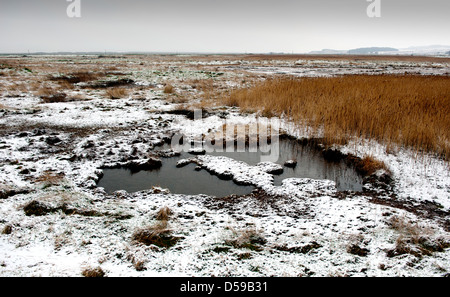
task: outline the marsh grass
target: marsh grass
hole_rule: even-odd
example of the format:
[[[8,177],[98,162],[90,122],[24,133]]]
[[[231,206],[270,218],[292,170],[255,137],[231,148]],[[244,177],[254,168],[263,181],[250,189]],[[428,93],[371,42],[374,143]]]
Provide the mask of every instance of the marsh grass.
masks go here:
[[[57,173],[50,171],[44,171],[41,175],[37,177],[34,181],[43,185],[44,188],[61,184],[64,180],[64,176],[65,177],[63,173]]]
[[[261,247],[267,243],[267,241],[262,234],[262,232],[253,228],[249,228],[240,230],[236,230],[231,227],[232,234],[232,238],[225,241],[225,245],[231,246],[235,248],[245,248],[254,251],[262,251],[264,247]]]
[[[157,214],[156,215],[156,219],[159,221],[168,221],[170,217],[173,213],[173,212],[169,207],[165,206],[158,210]]]
[[[2,230],[1,234],[3,234],[8,235],[12,233],[12,226],[8,224],[9,225],[4,226],[4,228]]]
[[[34,93],[38,96],[42,98],[43,97],[51,96],[55,94],[56,92],[56,90],[52,88],[48,87],[45,86],[45,87],[40,88]]]
[[[90,267],[83,269],[81,273],[83,277],[105,277],[106,273],[103,271],[101,267],[97,267],[93,268]]]
[[[167,84],[164,88],[164,91],[162,91],[166,94],[170,94],[174,93],[175,89],[174,88],[171,84]]]
[[[172,231],[168,227],[167,221],[160,221],[149,227],[142,228],[135,231],[132,236],[133,241],[141,243],[145,245],[154,245],[163,248],[169,248],[175,245],[181,238],[179,237],[175,237],[171,235]]]
[[[388,145],[392,143],[413,149],[420,152],[429,152],[438,154],[448,160],[450,156],[450,76],[384,75],[354,75],[349,76],[326,78],[307,78],[297,79],[293,78],[268,80],[246,89],[236,90],[222,100],[227,105],[240,107],[242,111],[255,109],[269,111],[271,115],[285,115],[298,124],[309,126],[316,133],[323,132],[326,140],[331,143],[354,136],[377,140]]]
[[[62,93],[61,88],[57,89],[51,87],[45,86],[35,91],[35,95],[39,96],[42,102],[45,103],[53,103],[64,102],[68,101],[67,95],[63,92]]]
[[[66,81],[62,81],[58,82],[60,89],[67,90],[72,90],[76,87],[74,85]]]
[[[173,211],[168,207],[166,206],[159,209],[156,214],[156,221],[153,225],[138,229],[132,234],[132,240],[135,242],[141,243],[145,245],[153,245],[157,246],[161,248],[169,248],[175,245],[183,237],[172,236],[172,231],[169,227],[168,221],[173,214]]]
[[[388,173],[391,174],[390,170],[389,169],[385,163],[381,161],[376,159],[373,156],[369,155],[363,158],[356,164],[357,168],[357,170],[365,176],[369,176],[373,174],[377,171],[379,170],[383,170]]]
[[[111,99],[119,99],[124,98],[128,96],[128,90],[124,88],[110,88],[112,89],[107,89],[105,92],[106,96]]]
[[[87,82],[95,80],[105,75],[106,74],[102,73],[97,72],[97,73],[86,71],[81,71],[77,72],[74,72],[67,75],[55,76],[50,76],[48,80],[63,82],[70,84],[74,84],[82,82]]]
[[[408,219],[404,216],[393,216],[388,222],[391,228],[396,231],[398,236],[393,249],[387,250],[387,257],[393,257],[405,254],[410,254],[417,257],[428,256],[436,252],[442,252],[450,246],[450,242],[447,238],[437,235],[436,230],[430,227],[421,225]]]

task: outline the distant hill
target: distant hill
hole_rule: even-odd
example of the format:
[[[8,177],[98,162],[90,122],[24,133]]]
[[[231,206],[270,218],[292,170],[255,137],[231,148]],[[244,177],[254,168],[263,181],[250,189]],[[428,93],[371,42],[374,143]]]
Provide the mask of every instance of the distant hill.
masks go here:
[[[343,54],[360,55],[375,55],[380,54],[403,55],[431,55],[429,56],[438,55],[450,55],[450,46],[440,45],[432,45],[428,46],[410,46],[412,47],[398,49],[389,47],[369,47],[346,50],[324,49],[320,51],[312,51],[308,54],[329,55]]]
[[[385,47],[368,47],[366,48],[362,48],[352,49],[347,52],[349,54],[377,54],[381,52],[395,52],[399,50],[395,48]]]
[[[376,54],[388,52],[390,53],[394,52],[398,52],[398,49],[394,48],[386,47],[367,47],[365,48],[359,48],[347,50],[346,50],[324,49],[320,51],[313,51],[309,53],[312,54],[321,54],[325,55],[344,54],[362,55],[367,54]]]

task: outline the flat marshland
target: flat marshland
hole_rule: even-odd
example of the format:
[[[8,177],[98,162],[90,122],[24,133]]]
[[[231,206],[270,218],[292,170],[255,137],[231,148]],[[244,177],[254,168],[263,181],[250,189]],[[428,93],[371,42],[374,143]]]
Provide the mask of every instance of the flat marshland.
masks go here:
[[[237,90],[225,97],[224,102],[229,105],[238,106],[244,110],[262,110],[263,114],[280,116],[284,115],[293,121],[303,125],[307,125],[317,132],[322,131],[326,139],[331,142],[342,141],[352,136],[360,136],[387,144],[396,144],[422,151],[434,153],[448,160],[450,155],[450,76],[387,75],[349,75],[351,76],[308,78],[281,78],[268,80],[249,88]]]
[[[450,59],[445,57],[387,56],[236,55],[4,55],[0,60],[0,276],[450,276],[450,172],[449,168],[450,118]],[[265,135],[273,127],[280,127],[279,161],[261,162],[262,152],[210,152],[188,148],[180,152],[169,144],[180,135],[186,144],[206,144],[212,135],[236,141]],[[172,184],[193,186],[201,190],[189,195],[177,190]],[[156,179],[157,174],[174,182],[165,184]],[[233,194],[219,194],[216,183]],[[196,119],[194,109],[202,109],[202,119]],[[105,185],[109,183],[118,187],[111,190]]]

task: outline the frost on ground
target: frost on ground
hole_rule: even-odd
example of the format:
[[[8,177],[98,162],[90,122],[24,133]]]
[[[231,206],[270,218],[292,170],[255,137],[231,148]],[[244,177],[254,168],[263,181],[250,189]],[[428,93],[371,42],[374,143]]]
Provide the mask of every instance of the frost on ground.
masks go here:
[[[122,72],[135,83],[127,86],[128,95],[121,99],[107,99],[103,90],[82,87],[93,82],[81,82],[64,91],[71,100],[44,104],[32,88],[37,83],[37,90],[54,70],[37,66],[45,63],[62,64],[62,57],[5,58],[1,64],[0,127],[0,276],[81,276],[83,271],[100,267],[106,276],[444,276],[450,272],[449,202],[450,180],[448,164],[431,156],[417,156],[403,149],[387,149],[382,145],[357,139],[335,149],[361,158],[369,154],[386,163],[392,173],[390,184],[383,184],[380,171],[365,179],[363,193],[338,192],[333,181],[293,178],[285,179],[280,186],[274,186],[272,174],[281,168],[270,161],[252,165],[221,156],[198,154],[178,163],[195,163],[212,174],[258,188],[251,195],[222,197],[178,195],[158,187],[135,193],[120,191],[110,194],[95,186],[105,168],[134,166],[139,169],[176,154],[170,150],[161,150],[175,134],[181,133],[192,139],[215,131],[227,123],[251,123],[257,120],[255,115],[243,115],[233,108],[213,107],[206,118],[194,121],[184,110],[192,103],[200,105],[211,84],[218,89],[245,85],[244,78],[265,79],[269,72],[296,71],[309,75],[314,71],[331,74],[341,71],[356,73],[402,70],[443,73],[448,70],[448,64],[394,63],[361,62],[359,66],[345,62],[261,61],[241,60],[237,57],[214,58],[172,57],[141,57],[107,58],[89,57],[82,61],[110,72],[105,81],[116,81]],[[300,138],[306,135],[279,119],[287,134]],[[69,73],[79,72],[80,57],[63,57],[73,61]],[[174,93],[164,94],[164,86],[169,82],[175,86]],[[23,71],[22,63],[34,72]],[[58,88],[52,80],[48,87]]]

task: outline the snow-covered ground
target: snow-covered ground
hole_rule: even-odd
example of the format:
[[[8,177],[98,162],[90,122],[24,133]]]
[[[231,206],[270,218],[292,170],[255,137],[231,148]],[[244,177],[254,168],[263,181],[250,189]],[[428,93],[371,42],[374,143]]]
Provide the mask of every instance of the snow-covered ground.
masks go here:
[[[194,139],[213,133],[225,125],[255,124],[259,116],[239,113],[235,108],[218,106],[210,109],[208,117],[196,121],[169,111],[201,102],[208,90],[201,86],[203,82],[212,82],[215,89],[245,86],[252,81],[264,79],[271,75],[293,74],[306,76],[357,73],[413,73],[448,75],[449,63],[311,61],[262,61],[242,60],[238,57],[198,58],[186,56],[176,57],[60,57],[2,58],[0,81],[0,276],[80,276],[84,269],[100,267],[107,276],[442,276],[450,273],[450,241],[449,224],[450,198],[450,174],[448,163],[431,156],[417,156],[408,150],[383,146],[372,141],[355,139],[344,146],[335,146],[340,152],[361,157],[370,155],[384,162],[392,173],[392,182],[385,188],[370,179],[366,180],[363,193],[338,192],[333,181],[292,178],[275,187],[270,172],[273,164],[265,163],[254,166],[221,156],[199,155],[189,159],[211,173],[228,176],[237,182],[255,185],[259,190],[250,195],[219,198],[202,195],[186,195],[172,194],[158,187],[135,193],[120,191],[110,194],[95,186],[104,168],[149,158],[174,135],[181,134]],[[76,84],[74,89],[63,90],[67,95],[79,99],[66,102],[44,103],[29,86],[33,84],[57,86],[47,75],[58,75],[57,67],[43,68],[44,64],[67,65],[69,59],[75,73],[87,64],[117,72],[109,80],[122,76],[133,79],[134,83],[125,87],[130,91],[123,99],[108,99],[103,90],[83,88],[83,83]],[[136,231],[158,225],[157,213],[163,206],[172,210],[164,230],[178,241],[170,248],[142,244],[132,239]],[[274,119],[286,134],[300,138],[308,135],[282,119]],[[175,87],[175,93],[166,94],[162,91],[168,82]],[[22,70],[26,65],[32,72]]]

